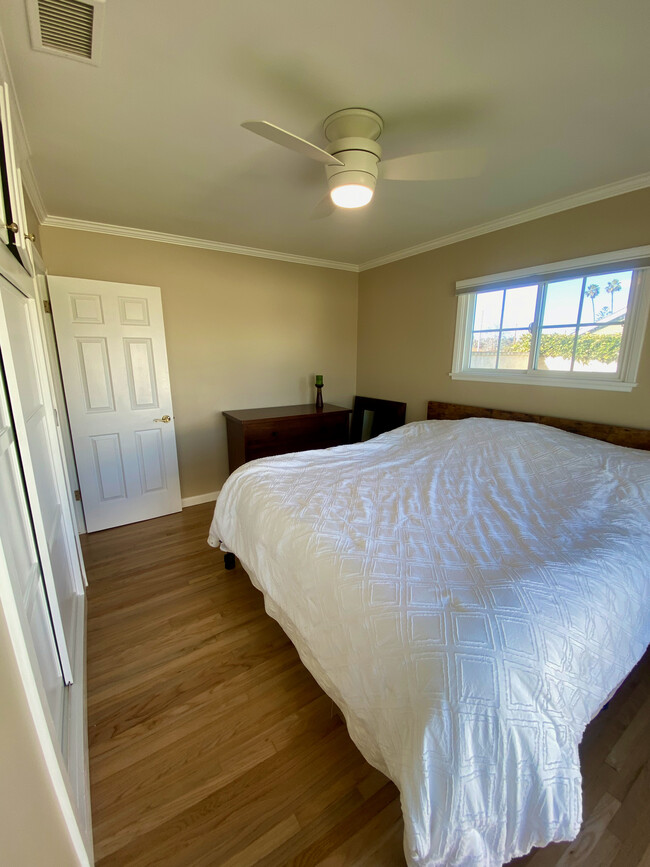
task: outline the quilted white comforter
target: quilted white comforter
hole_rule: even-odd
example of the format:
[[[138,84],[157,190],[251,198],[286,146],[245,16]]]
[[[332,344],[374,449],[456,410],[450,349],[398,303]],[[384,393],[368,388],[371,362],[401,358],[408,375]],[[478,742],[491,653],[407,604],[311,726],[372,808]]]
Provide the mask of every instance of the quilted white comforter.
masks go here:
[[[362,444],[263,459],[244,465],[229,478],[217,501],[209,542],[236,553],[255,585],[264,592],[267,610],[285,629],[308,668],[345,714],[350,735],[368,761],[388,775],[399,787],[405,823],[405,853],[409,866],[498,865],[547,842],[574,839],[581,825],[581,778],[577,748],[586,726],[644,652],[650,638],[650,454],[597,442],[539,425],[470,419],[414,423]]]

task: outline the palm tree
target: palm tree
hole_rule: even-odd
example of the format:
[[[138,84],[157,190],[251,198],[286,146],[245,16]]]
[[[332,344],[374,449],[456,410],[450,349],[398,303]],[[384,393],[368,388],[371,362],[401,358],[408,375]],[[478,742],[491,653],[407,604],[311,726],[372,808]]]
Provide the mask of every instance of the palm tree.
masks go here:
[[[605,287],[605,291],[611,295],[611,312],[614,313],[614,293],[621,291],[622,287],[620,281],[615,278],[608,282],[607,286]]]
[[[593,318],[594,322],[596,318],[595,309],[595,297],[599,296],[600,289],[599,285],[594,283],[586,287],[584,291],[586,296],[590,298],[592,304]]]

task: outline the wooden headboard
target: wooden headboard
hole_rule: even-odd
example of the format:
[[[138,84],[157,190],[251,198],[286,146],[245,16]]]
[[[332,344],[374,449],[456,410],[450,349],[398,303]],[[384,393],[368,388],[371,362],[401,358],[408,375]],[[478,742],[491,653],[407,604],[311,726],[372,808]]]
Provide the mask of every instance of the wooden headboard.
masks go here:
[[[455,420],[472,417],[491,418],[495,419],[539,423],[559,428],[570,432],[632,448],[650,450],[650,430],[587,422],[548,416],[535,415],[519,412],[433,401],[429,401],[427,409],[427,419]]]

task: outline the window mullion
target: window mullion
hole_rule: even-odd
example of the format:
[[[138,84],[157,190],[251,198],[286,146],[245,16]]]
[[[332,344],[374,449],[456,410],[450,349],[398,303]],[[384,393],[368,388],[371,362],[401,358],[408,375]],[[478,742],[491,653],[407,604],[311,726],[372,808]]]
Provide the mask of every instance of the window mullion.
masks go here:
[[[538,291],[534,319],[532,324],[531,343],[528,365],[528,372],[534,372],[537,368],[538,356],[541,337],[541,326],[545,304],[546,296],[547,283],[538,284]]]
[[[503,292],[502,304],[498,335],[497,350],[496,360],[495,365],[495,369],[499,369],[501,342],[502,335],[505,306],[507,293],[507,289],[504,289]]]
[[[465,335],[464,333],[465,346],[463,354],[463,365],[469,369],[471,365],[471,359],[473,335],[473,325],[475,316],[476,304],[476,296],[474,293],[470,298],[465,326]]]
[[[578,311],[572,351],[572,355],[570,367],[570,372],[574,371],[575,360],[580,327],[581,317],[585,295],[585,292],[587,277],[585,276],[582,281],[582,285]]]

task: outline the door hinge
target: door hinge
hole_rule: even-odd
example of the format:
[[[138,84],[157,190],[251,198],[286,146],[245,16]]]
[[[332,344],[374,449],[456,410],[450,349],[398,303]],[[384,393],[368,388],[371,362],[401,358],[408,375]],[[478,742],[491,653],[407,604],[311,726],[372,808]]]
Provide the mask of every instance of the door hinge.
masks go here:
[[[81,501],[81,497],[80,490],[76,490],[75,489],[74,494],[75,501]]]
[[[45,313],[51,314],[51,304],[49,300],[47,299],[43,299],[43,306]]]

